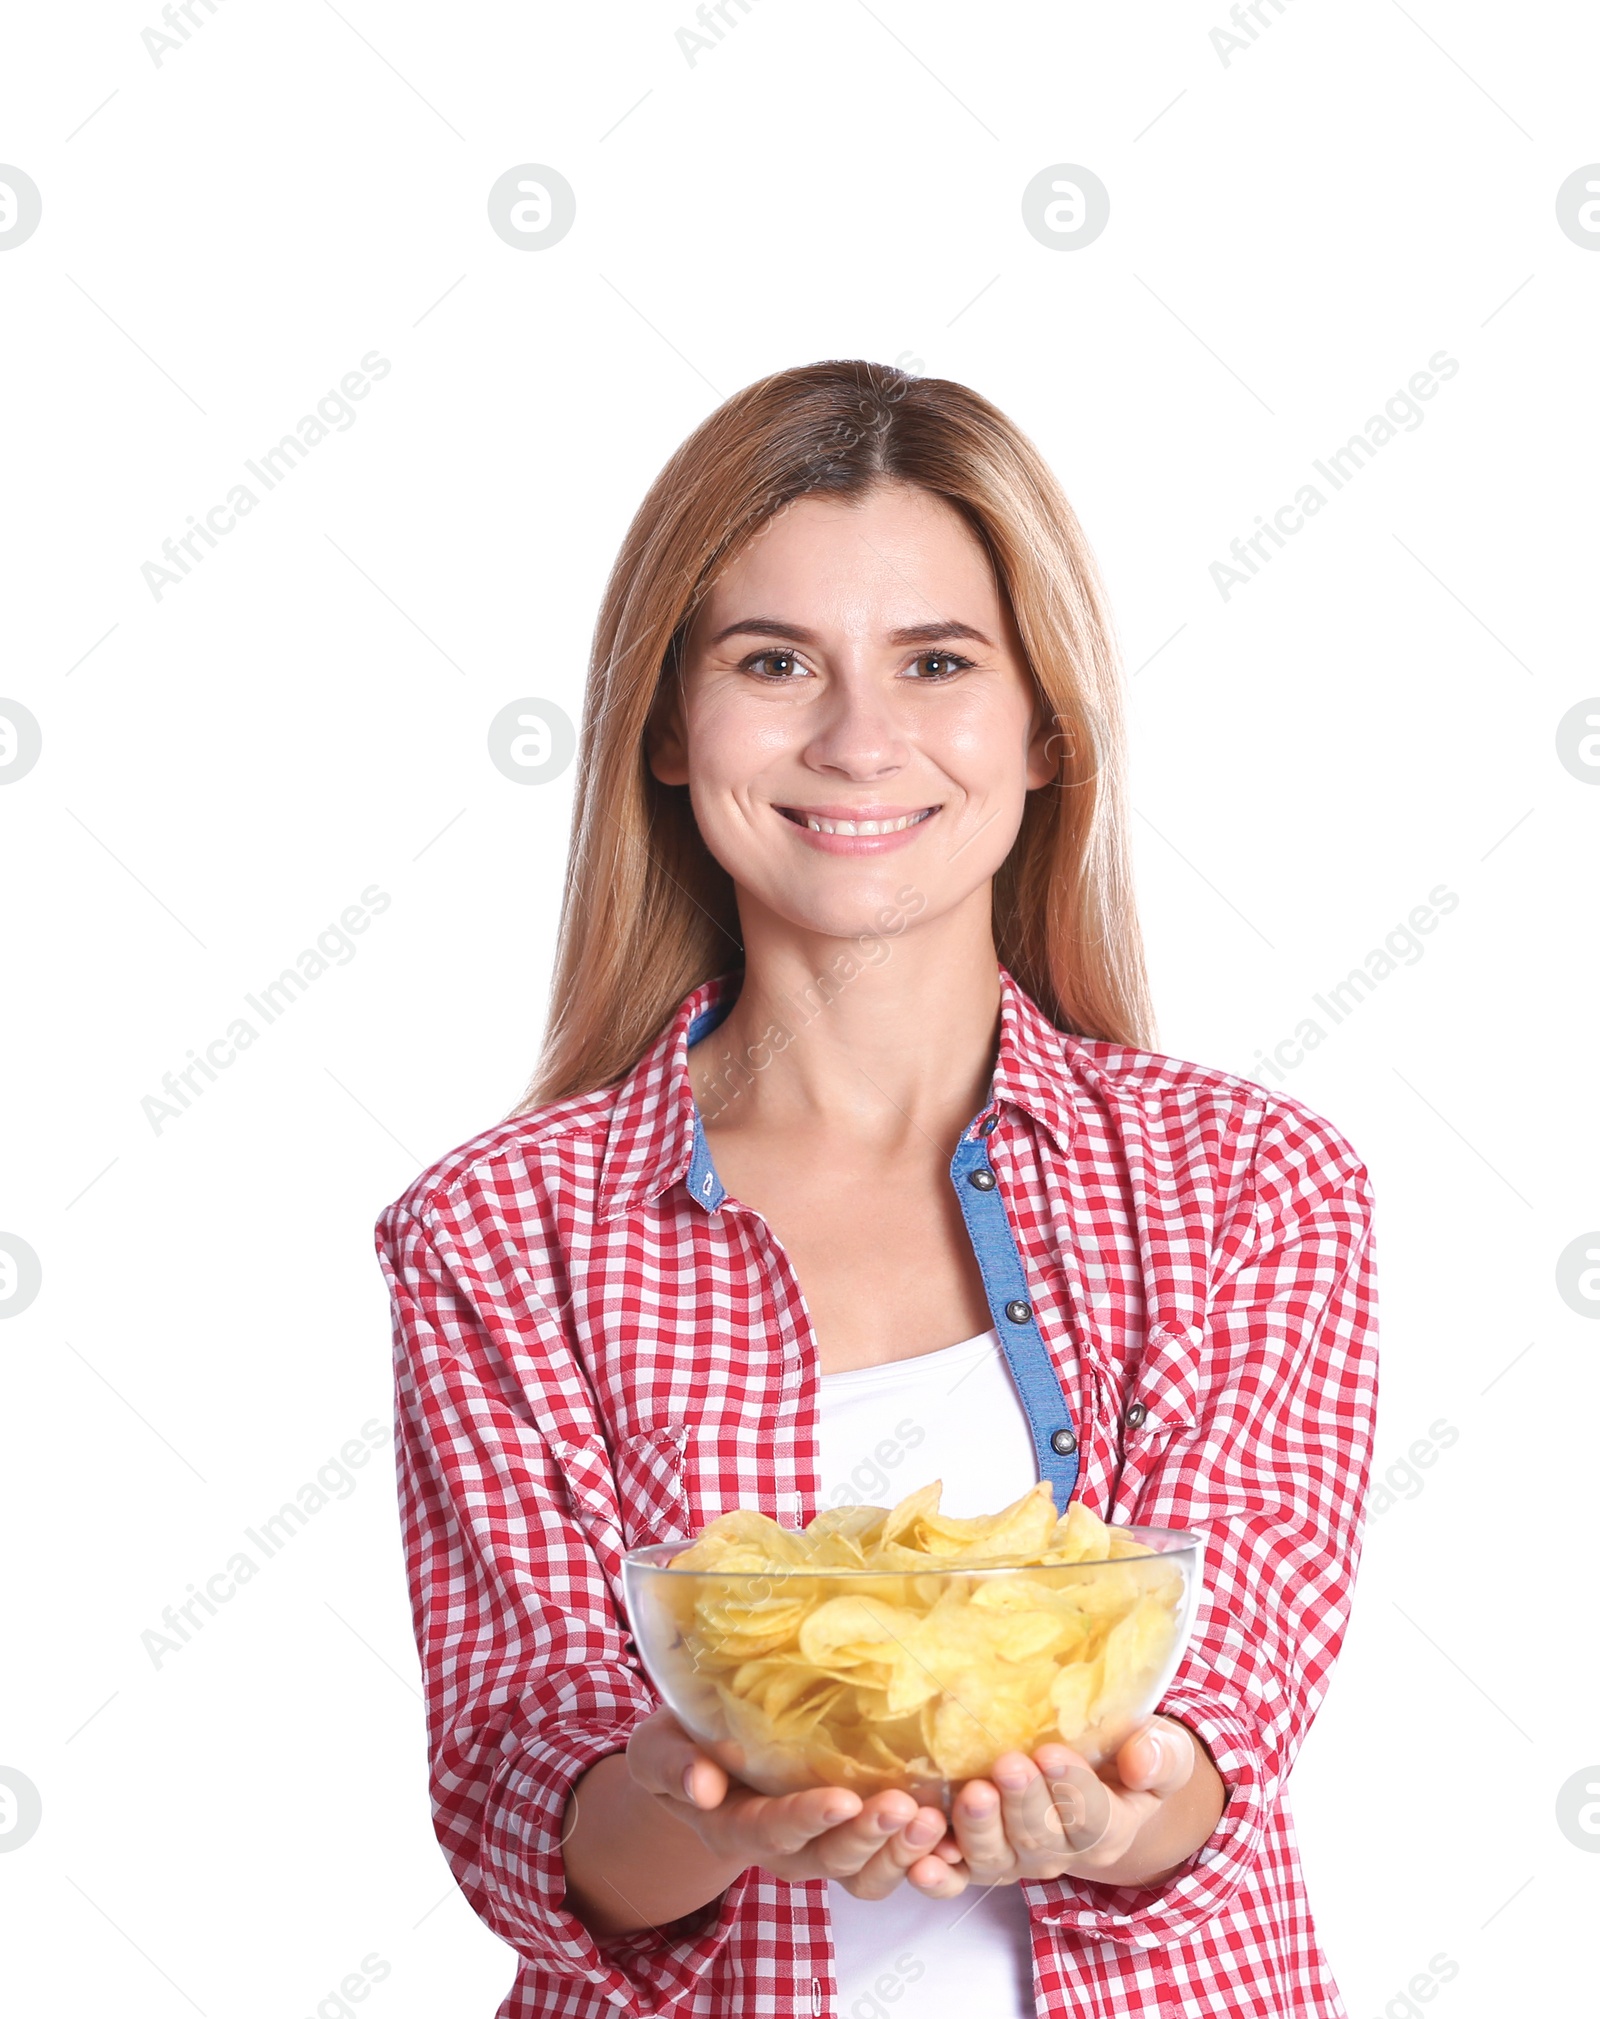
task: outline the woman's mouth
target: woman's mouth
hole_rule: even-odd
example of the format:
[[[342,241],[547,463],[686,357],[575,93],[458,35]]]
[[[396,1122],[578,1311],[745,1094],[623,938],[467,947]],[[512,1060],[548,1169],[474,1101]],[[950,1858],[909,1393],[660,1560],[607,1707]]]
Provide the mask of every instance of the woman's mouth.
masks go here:
[[[905,845],[941,810],[939,806],[910,807],[833,805],[824,807],[774,807],[813,850],[836,855],[878,855]]]
[[[868,815],[858,813],[847,817],[815,810],[780,806],[775,809],[786,819],[815,833],[855,837],[869,837],[899,833],[924,822],[940,809],[927,807],[908,812]]]

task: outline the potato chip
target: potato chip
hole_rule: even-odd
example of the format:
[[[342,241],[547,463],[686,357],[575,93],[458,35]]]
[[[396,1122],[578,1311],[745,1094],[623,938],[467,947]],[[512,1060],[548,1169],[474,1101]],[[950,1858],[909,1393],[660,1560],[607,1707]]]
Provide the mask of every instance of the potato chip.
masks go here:
[[[991,1675],[980,1668],[960,1673],[938,1701],[923,1708],[923,1731],[926,1748],[942,1775],[953,1781],[981,1774],[1004,1751],[1029,1748],[1037,1727],[1037,1709],[1018,1694],[996,1690]]]
[[[1074,1501],[1056,1523],[1042,1553],[1045,1561],[1080,1562],[1109,1555],[1108,1541],[1111,1531],[1080,1501]]]
[[[729,1679],[726,1686],[743,1698],[758,1705],[764,1715],[776,1723],[809,1693],[818,1693],[838,1681],[802,1663],[766,1657],[744,1662]]]
[[[1155,1600],[1145,1597],[1108,1632],[1103,1657],[1103,1679],[1100,1697],[1095,1704],[1095,1717],[1102,1720],[1109,1710],[1123,1708],[1137,1697],[1143,1678],[1165,1649],[1170,1621],[1168,1609]]]
[[[878,1538],[880,1546],[900,1541],[908,1535],[924,1512],[936,1511],[942,1494],[942,1481],[933,1481],[903,1498],[886,1516]]]
[[[798,1631],[798,1647],[808,1661],[847,1665],[852,1662],[893,1658],[894,1649],[905,1647],[907,1634],[916,1630],[921,1616],[893,1606],[874,1596],[858,1596],[853,1593],[826,1599],[801,1622]]]
[[[807,1599],[792,1590],[768,1592],[761,1588],[769,1582],[763,1578],[759,1582],[752,1580],[750,1590],[729,1590],[718,1596],[709,1596],[700,1603],[700,1619],[710,1630],[731,1635],[778,1630],[778,1646],[794,1635],[807,1613]]]
[[[802,1533],[783,1528],[779,1523],[754,1510],[736,1509],[712,1520],[690,1547],[674,1559],[674,1566],[712,1570],[762,1572],[789,1566],[803,1567],[809,1560]]]
[[[1135,1573],[1121,1565],[1107,1565],[1095,1567],[1081,1578],[1062,1586],[1056,1598],[1063,1610],[1076,1614],[1091,1623],[1098,1622],[1107,1628],[1130,1610],[1137,1600],[1142,1588]]]
[[[864,1505],[833,1507],[818,1514],[802,1533],[813,1541],[843,1540],[861,1552],[879,1538],[889,1511],[880,1507]]]
[[[865,1735],[865,1740],[860,1757],[865,1765],[901,1775],[905,1775],[911,1760],[902,1756],[882,1738],[879,1730],[869,1729]]]
[[[1090,1725],[1090,1709],[1099,1693],[1102,1665],[1099,1660],[1071,1664],[1059,1670],[1050,1690],[1058,1733],[1067,1744],[1074,1746]]]
[[[1008,1557],[1036,1560],[1057,1524],[1053,1492],[1049,1482],[1041,1478],[1027,1494],[995,1516],[962,1520],[937,1513],[938,1487],[932,1508],[919,1508],[908,1532],[921,1547],[945,1560]]]
[[[1088,1653],[1098,1633],[1094,1623],[1071,1596],[1020,1578],[1013,1580],[986,1582],[975,1586],[968,1601],[977,1612],[1019,1617],[1026,1622],[1029,1640],[1011,1644],[1032,1653],[1051,1655],[1058,1664],[1079,1659]]]

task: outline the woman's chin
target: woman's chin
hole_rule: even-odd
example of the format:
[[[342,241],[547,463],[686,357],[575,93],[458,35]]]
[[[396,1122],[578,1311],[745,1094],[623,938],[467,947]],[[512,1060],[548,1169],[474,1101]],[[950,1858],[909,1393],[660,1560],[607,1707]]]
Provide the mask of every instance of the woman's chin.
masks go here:
[[[752,935],[845,940],[897,938],[913,920],[923,920],[940,908],[914,877],[867,863],[829,863],[825,889],[819,889],[815,878],[778,877],[753,885],[736,884],[747,941]]]

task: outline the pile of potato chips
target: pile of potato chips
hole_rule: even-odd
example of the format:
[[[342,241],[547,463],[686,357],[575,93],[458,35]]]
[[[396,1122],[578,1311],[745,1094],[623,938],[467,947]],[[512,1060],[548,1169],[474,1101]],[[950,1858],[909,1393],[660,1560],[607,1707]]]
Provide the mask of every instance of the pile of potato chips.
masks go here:
[[[771,1794],[818,1784],[919,1791],[988,1773],[999,1754],[1060,1738],[1099,1765],[1152,1709],[1187,1618],[1192,1552],[1156,1552],[1073,1502],[1058,1520],[1050,1484],[1042,1480],[1013,1505],[990,1517],[960,1520],[938,1512],[943,1482],[931,1482],[890,1509],[834,1507],[797,1532],[746,1509],[723,1515],[671,1561],[670,1570],[704,1575],[655,1579],[652,1600],[672,1615],[646,1655],[667,1700],[698,1736],[731,1740],[740,1777]],[[974,1578],[960,1573],[1003,1568],[1014,1574]]]

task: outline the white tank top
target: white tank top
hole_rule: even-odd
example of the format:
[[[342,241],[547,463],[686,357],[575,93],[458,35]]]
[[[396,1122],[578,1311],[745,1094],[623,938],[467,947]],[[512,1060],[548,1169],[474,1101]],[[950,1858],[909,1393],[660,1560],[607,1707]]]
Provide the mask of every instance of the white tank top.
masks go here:
[[[821,1507],[861,1503],[889,1505],[935,1477],[944,1480],[941,1511],[963,1518],[999,1511],[1029,1489],[1038,1475],[1028,1422],[994,1331],[899,1362],[821,1376]],[[897,2019],[1029,2019],[1035,2014],[1029,1917],[1020,1886],[971,1887],[953,1900],[929,1900],[904,1881],[886,1900],[860,1900],[834,1881],[828,1888],[837,1961],[838,2013],[893,2011]]]

